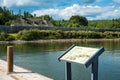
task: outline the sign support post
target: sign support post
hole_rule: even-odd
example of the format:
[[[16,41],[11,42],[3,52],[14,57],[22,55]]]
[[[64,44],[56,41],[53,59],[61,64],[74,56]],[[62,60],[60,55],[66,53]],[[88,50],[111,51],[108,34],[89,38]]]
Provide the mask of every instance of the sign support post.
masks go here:
[[[72,80],[71,77],[71,63],[67,62],[66,63],[66,80]]]
[[[98,56],[93,63],[92,61],[92,67],[91,76],[91,80],[98,80]]]

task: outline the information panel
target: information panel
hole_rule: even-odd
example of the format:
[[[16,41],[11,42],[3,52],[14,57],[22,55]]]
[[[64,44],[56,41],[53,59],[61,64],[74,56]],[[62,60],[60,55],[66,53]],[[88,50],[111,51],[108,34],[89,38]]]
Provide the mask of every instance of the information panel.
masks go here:
[[[85,64],[91,57],[92,59],[92,55],[93,56],[100,50],[96,48],[92,48],[84,47],[74,46],[74,47],[60,58],[60,60],[62,60],[68,62],[72,62],[81,64]]]

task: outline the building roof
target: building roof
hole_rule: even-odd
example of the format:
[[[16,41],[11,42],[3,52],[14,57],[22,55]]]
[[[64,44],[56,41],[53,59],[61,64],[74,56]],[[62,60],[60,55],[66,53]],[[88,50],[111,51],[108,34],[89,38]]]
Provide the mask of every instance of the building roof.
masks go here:
[[[33,18],[19,18],[15,20],[13,24],[10,25],[13,26],[47,26],[52,27],[53,25],[49,22],[43,19]]]

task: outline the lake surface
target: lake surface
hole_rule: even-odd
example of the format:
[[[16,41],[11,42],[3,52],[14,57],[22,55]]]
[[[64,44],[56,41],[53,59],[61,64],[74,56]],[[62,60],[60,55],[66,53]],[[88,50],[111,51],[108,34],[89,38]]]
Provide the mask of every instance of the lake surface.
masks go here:
[[[9,45],[15,46],[14,47],[14,59],[15,57],[14,63],[19,66],[29,69],[33,71],[44,75],[54,79],[55,80],[65,80],[65,62],[60,62],[58,61],[58,57],[62,55],[66,49],[70,47],[73,43],[74,44],[78,46],[91,47],[95,48],[99,48],[104,45],[105,51],[100,57],[99,60],[99,80],[120,80],[120,40],[116,41],[112,40],[113,41],[96,41],[86,42],[88,41],[72,42],[65,43],[63,42],[58,42],[40,43],[33,43],[15,44],[0,44],[0,59],[6,60],[6,47]],[[90,67],[86,69],[85,66],[78,64],[73,63],[72,66],[72,80],[90,80],[91,72],[91,65]]]

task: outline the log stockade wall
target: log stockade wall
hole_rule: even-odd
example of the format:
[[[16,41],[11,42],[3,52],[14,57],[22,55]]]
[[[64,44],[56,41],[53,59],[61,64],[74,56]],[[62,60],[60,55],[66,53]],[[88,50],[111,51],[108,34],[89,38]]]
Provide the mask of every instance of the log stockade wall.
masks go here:
[[[46,30],[56,30],[69,31],[74,31],[72,30],[76,31],[80,31],[78,30],[85,31],[89,31],[102,32],[109,31],[116,32],[120,32],[120,29],[104,29],[90,28],[76,28],[70,27],[72,28],[68,27],[70,28],[66,27],[56,27],[42,26],[6,26],[0,25],[0,32],[3,32],[1,31],[6,32],[11,32],[15,33],[25,29],[26,30],[33,29]]]
[[[40,26],[1,26],[0,24],[0,32],[11,32],[15,33],[25,29],[25,30],[34,29],[47,30],[52,30],[53,28],[52,27]]]

